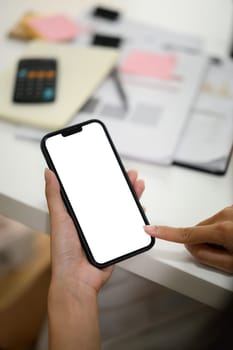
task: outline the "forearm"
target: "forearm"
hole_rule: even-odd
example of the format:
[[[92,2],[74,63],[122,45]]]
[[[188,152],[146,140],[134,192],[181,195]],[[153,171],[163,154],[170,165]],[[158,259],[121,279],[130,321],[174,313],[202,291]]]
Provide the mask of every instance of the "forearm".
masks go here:
[[[95,292],[84,286],[81,286],[74,294],[64,288],[62,292],[60,287],[57,291],[56,285],[51,285],[49,295],[48,315],[49,317],[49,338],[50,350],[76,350],[80,349],[85,350],[100,350],[100,337],[98,312],[97,296]]]

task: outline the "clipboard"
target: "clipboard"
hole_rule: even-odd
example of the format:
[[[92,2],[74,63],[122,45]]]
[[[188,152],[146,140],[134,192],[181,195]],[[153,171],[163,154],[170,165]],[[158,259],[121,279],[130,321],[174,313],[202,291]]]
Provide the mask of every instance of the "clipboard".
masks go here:
[[[220,175],[225,175],[228,169],[231,160],[233,149],[233,145],[232,147],[227,158],[223,167],[218,169],[214,167],[210,167],[209,165],[203,166],[205,165],[200,166],[192,164],[177,162],[178,161],[174,161],[172,164],[176,166],[179,166],[193,170],[195,170],[206,173],[216,175],[222,176]]]
[[[210,58],[206,75],[201,88],[200,93],[193,107],[192,111],[182,134],[175,153],[173,164],[217,175],[224,175],[228,168],[231,159],[233,146],[233,64],[231,60],[227,59],[222,60],[214,58]]]

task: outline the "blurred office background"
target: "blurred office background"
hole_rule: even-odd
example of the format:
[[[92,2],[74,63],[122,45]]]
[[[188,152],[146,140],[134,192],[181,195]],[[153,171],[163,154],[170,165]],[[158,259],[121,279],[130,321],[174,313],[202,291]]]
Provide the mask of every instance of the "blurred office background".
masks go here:
[[[116,267],[112,278],[99,295],[101,326],[103,337],[103,349],[189,349],[187,343],[218,311],[128,272]],[[50,275],[49,246],[49,237],[4,217],[0,217],[0,328],[0,348],[47,350],[46,298]],[[124,13],[126,17],[138,20],[171,30],[200,37],[203,41],[206,52],[210,55],[220,57],[230,55],[233,41],[233,5],[231,0],[115,0],[109,0],[98,2],[90,0],[8,0],[1,4],[0,44],[1,52],[1,68],[5,67],[9,61],[14,59],[15,48],[21,49],[26,43],[10,39],[7,35],[9,30],[23,14],[29,11],[35,11],[41,13],[63,13],[76,18],[81,11],[89,6],[99,4],[118,9]],[[8,257],[6,252],[10,252]]]

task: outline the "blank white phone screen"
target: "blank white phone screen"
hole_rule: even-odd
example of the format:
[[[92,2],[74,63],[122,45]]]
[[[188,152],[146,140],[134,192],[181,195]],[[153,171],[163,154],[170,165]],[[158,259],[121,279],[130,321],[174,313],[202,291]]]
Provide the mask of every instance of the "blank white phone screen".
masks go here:
[[[143,227],[145,223],[138,208],[107,138],[101,123],[93,122],[83,126],[80,132],[65,137],[60,134],[51,137],[46,140],[46,146],[71,205],[94,258],[97,263],[104,263],[145,247],[151,243],[151,239],[144,231]]]

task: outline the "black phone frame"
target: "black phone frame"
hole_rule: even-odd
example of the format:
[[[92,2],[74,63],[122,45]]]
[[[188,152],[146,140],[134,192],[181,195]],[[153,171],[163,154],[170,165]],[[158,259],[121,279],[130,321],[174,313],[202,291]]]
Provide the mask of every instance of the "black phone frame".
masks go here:
[[[66,193],[59,175],[46,147],[46,140],[49,138],[59,134],[62,134],[66,136],[76,133],[81,132],[83,127],[91,123],[99,123],[103,129],[124,176],[130,189],[142,217],[147,226],[149,222],[135,192],[127,173],[114,144],[106,127],[103,122],[97,119],[92,119],[81,123],[51,132],[45,135],[42,139],[40,144],[41,150],[44,156],[49,168],[54,172],[59,182],[61,195],[64,202],[66,208],[75,225],[82,246],[90,263],[96,267],[101,269],[111,265],[115,264],[144,252],[145,252],[152,248],[155,243],[155,238],[151,236],[151,241],[149,245],[146,246],[126,254],[103,263],[100,263],[95,260],[81,227]]]

